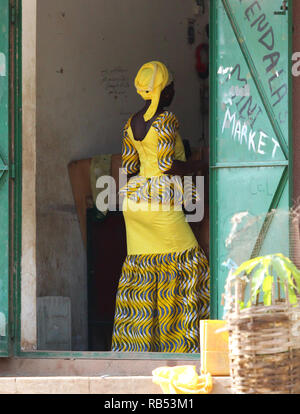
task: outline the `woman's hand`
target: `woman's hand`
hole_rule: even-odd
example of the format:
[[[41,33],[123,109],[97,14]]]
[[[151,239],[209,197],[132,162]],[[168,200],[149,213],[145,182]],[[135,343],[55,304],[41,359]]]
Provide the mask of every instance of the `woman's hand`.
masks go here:
[[[202,174],[208,167],[208,163],[204,160],[189,160],[185,162],[184,161],[174,160],[172,166],[169,170],[164,173],[166,174],[184,176],[193,175],[197,174],[201,169]]]

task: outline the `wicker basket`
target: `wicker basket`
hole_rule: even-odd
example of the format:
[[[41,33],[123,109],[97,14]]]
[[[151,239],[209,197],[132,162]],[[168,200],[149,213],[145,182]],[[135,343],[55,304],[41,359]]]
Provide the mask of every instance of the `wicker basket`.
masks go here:
[[[290,305],[286,289],[284,300],[280,296],[280,287],[274,284],[273,289],[273,297],[271,306],[266,306],[258,301],[247,308],[241,310],[239,304],[245,300],[247,290],[251,284],[251,280],[247,283],[241,278],[232,278],[228,277],[225,292],[226,303],[225,314],[227,328],[229,332],[229,348],[230,372],[232,383],[232,392],[240,394],[279,394],[300,393],[300,303],[295,306]]]

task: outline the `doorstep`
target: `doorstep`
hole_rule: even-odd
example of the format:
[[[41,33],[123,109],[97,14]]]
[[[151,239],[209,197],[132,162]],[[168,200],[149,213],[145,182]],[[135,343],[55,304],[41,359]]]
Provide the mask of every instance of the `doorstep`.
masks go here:
[[[58,376],[49,377],[0,377],[0,394],[162,394],[161,388],[152,382],[152,377],[146,376],[106,376],[94,377],[70,376],[66,377]],[[230,377],[213,377],[213,389],[212,394],[230,394]]]

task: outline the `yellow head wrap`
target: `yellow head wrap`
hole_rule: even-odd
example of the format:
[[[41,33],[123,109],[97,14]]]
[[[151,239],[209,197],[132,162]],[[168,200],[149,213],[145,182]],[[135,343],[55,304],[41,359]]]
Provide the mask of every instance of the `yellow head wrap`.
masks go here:
[[[144,115],[144,120],[147,121],[153,117],[157,109],[160,99],[161,93],[165,87],[172,83],[173,79],[171,74],[163,63],[157,61],[153,61],[143,65],[140,69],[135,79],[135,85],[137,92],[141,95],[144,100],[152,100],[151,104],[148,109]]]

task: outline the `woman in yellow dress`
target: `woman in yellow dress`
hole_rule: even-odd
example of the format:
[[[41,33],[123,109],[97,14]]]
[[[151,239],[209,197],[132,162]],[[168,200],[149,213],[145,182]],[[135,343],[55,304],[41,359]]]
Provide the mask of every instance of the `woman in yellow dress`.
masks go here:
[[[143,65],[136,76],[135,83],[137,91],[146,101],[145,107],[129,119],[124,129],[123,144],[122,165],[128,175],[132,176],[125,187],[120,190],[120,194],[124,196],[123,211],[126,226],[127,244],[127,255],[122,270],[117,293],[114,325],[112,341],[112,350],[126,352],[176,352],[180,353],[199,352],[199,321],[209,317],[209,269],[208,262],[193,233],[185,217],[182,207],[183,187],[181,177],[195,173],[204,165],[201,161],[186,161],[184,147],[178,131],[179,125],[175,115],[164,109],[172,103],[174,95],[174,83],[171,74],[163,63],[154,61]]]

